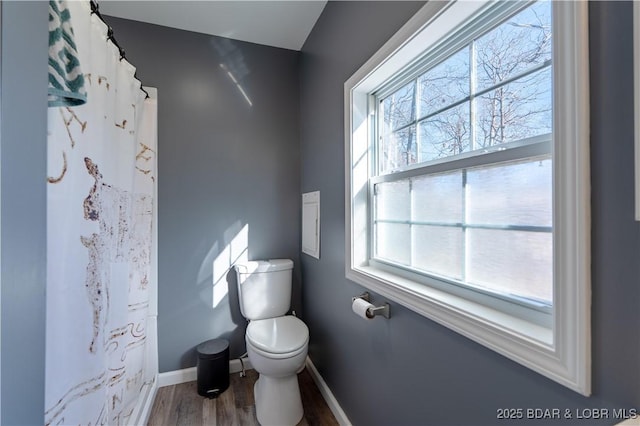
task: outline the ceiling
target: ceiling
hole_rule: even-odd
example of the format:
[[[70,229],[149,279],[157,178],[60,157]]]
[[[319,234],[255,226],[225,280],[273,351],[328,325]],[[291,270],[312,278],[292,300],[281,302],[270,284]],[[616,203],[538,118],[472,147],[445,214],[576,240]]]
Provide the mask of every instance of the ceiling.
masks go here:
[[[201,33],[225,37],[265,45],[294,50],[300,50],[327,2],[314,0],[256,1],[241,0],[231,1],[210,0],[206,1],[186,1],[182,0],[168,1],[100,1],[99,6],[102,14]]]

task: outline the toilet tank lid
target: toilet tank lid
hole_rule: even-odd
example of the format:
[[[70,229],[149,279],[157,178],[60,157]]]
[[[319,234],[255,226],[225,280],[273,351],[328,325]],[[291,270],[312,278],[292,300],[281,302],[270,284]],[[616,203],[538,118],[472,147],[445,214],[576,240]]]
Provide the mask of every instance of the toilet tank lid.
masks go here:
[[[273,272],[293,269],[293,261],[289,259],[271,259],[269,260],[261,260],[238,263],[235,264],[235,269],[240,273],[254,273]]]

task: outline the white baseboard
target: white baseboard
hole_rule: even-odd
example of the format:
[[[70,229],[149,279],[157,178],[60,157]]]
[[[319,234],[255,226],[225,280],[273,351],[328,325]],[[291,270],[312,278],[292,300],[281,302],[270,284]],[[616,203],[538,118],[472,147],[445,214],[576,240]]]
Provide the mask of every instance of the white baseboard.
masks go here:
[[[177,370],[161,373],[158,376],[158,388],[194,381],[197,379],[197,371],[196,367],[191,367],[185,369]]]
[[[337,421],[342,426],[351,426],[352,424],[339,404],[337,400],[309,357],[307,357],[306,364],[311,376]]]
[[[337,421],[342,426],[351,426],[351,423],[328,386],[317,370],[310,358],[306,357],[306,366],[309,370],[311,376]],[[189,368],[162,373],[158,374],[157,385],[154,390],[154,397],[157,388],[179,384],[197,380],[197,371],[196,367]],[[242,371],[242,363],[244,363],[245,370],[249,370],[253,368],[248,358],[243,358],[242,362],[238,359],[229,360],[229,372],[232,374]],[[140,423],[145,425],[147,421]]]
[[[244,364],[244,368],[245,370],[249,370],[253,369],[253,367],[248,357],[244,357],[246,358],[242,358],[242,362],[241,363],[240,359],[236,359],[230,360],[230,364],[229,369],[230,374],[237,373],[242,371],[242,364]]]
[[[183,369],[158,374],[157,388],[168,386],[189,382],[197,380],[197,368],[194,367]],[[238,359],[232,359],[229,363],[229,373],[232,374],[242,371],[242,362]],[[243,360],[245,371],[253,368],[248,358],[243,358]]]

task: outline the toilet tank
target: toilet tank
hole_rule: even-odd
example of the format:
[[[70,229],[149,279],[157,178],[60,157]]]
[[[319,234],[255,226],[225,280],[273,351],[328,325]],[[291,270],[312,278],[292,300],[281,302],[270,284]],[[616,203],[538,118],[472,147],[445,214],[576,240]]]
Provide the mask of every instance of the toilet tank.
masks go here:
[[[254,320],[279,317],[285,315],[290,308],[291,296],[293,262],[288,259],[272,259],[239,263],[235,265],[237,278],[239,303],[242,314],[246,319]]]

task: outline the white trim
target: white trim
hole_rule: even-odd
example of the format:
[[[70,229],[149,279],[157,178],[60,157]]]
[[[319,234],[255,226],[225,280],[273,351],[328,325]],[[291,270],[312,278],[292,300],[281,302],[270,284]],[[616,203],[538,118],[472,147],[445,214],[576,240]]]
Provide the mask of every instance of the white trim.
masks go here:
[[[332,413],[341,426],[350,426],[352,425],[339,403],[309,357],[307,356],[305,363],[311,376]],[[197,366],[184,369],[171,371],[159,374],[156,381],[153,384],[153,396],[150,405],[151,408],[158,388],[190,382],[197,380]],[[229,365],[229,371],[231,375],[242,371],[242,364],[239,359],[231,359]],[[245,370],[249,370],[254,369],[246,356],[243,360]],[[147,412],[144,422],[130,423],[131,424],[147,424],[148,420],[148,414]],[[136,416],[136,420],[143,417]]]
[[[320,259],[320,192],[315,190],[314,192],[304,193],[302,195],[302,244],[301,242],[302,252],[317,259]],[[311,221],[313,229],[309,229],[308,221]]]
[[[557,365],[563,369],[562,374],[570,382],[567,386],[587,396],[591,393],[591,232],[590,166],[589,153],[590,136],[588,34],[588,5],[586,1],[573,2],[553,2],[554,16],[562,15],[562,24],[554,27],[554,97],[557,102],[554,109],[554,239],[554,281],[563,285],[554,285],[554,352],[557,358]],[[546,372],[553,366],[544,366]]]
[[[177,370],[161,373],[158,376],[158,388],[179,384],[184,383],[195,381],[197,378],[197,367],[191,367],[185,369]]]
[[[234,359],[230,360],[229,372],[232,374],[237,373],[242,371],[242,364],[244,364],[244,368],[245,370],[249,370],[253,369],[253,367],[248,357],[244,357],[242,362],[241,364],[240,359]]]
[[[590,284],[589,92],[588,59],[588,5],[586,1],[553,2],[554,19],[562,23],[554,28],[554,230],[554,281],[562,284],[554,286],[554,328],[536,327],[531,323],[445,292],[422,286],[372,267],[368,266],[367,234],[367,184],[371,162],[367,160],[370,150],[368,97],[374,83],[386,80],[377,74],[387,67],[392,57],[412,42],[427,25],[454,12],[458,18],[467,6],[470,14],[480,7],[479,2],[463,2],[453,3],[429,2],[361,68],[345,84],[345,171],[346,277],[511,359],[584,395],[591,393]]]
[[[197,381],[197,366],[188,368],[161,373],[158,375],[157,386],[159,388],[193,381]],[[229,373],[232,374],[242,371],[242,364],[239,359],[232,359],[229,363]],[[243,360],[245,370],[249,370],[253,369],[252,365],[246,356]]]
[[[324,380],[316,368],[311,359],[307,355],[306,361],[306,365],[311,376],[334,416],[341,426],[351,426],[352,424],[339,404],[337,400]]]

